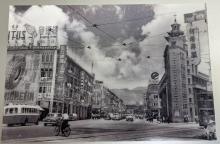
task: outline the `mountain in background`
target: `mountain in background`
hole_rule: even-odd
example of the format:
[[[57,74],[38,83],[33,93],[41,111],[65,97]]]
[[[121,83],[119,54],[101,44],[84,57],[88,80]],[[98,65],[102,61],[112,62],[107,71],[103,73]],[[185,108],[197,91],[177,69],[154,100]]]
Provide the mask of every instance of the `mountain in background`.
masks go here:
[[[136,87],[136,88],[129,90],[131,89],[111,89],[112,91],[113,92],[121,99],[123,100],[124,104],[128,105],[132,105],[136,104],[138,105],[142,105],[144,101],[144,94],[146,93],[146,89],[148,88],[145,87]]]

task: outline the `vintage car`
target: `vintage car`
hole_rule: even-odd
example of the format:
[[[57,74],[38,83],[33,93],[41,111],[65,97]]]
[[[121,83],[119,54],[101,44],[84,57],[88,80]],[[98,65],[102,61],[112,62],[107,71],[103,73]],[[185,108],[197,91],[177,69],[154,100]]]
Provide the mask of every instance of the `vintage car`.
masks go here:
[[[92,113],[92,117],[90,118],[95,119],[100,119],[101,118],[100,114],[96,114]]]
[[[113,120],[121,120],[121,118],[120,114],[116,113],[114,113],[112,119]]]
[[[58,113],[50,113],[43,119],[44,125],[45,126],[50,125],[54,125],[58,122],[56,121],[62,118],[62,114]]]
[[[70,121],[74,121],[78,119],[78,117],[76,113],[71,113],[73,114],[69,114],[69,119]]]
[[[126,121],[134,121],[134,117],[132,115],[128,115],[127,117],[126,115]]]

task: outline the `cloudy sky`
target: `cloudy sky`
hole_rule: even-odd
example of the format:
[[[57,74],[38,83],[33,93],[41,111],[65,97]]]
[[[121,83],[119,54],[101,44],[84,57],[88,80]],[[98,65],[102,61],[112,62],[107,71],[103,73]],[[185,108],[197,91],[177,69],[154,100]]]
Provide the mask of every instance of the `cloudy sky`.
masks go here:
[[[108,5],[86,6],[11,6],[9,13],[9,27],[14,24],[25,24],[27,23],[36,27],[36,30],[39,26],[48,25],[58,25],[59,28],[58,35],[59,44],[68,44],[70,48],[69,49],[68,54],[88,71],[91,72],[93,62],[93,70],[98,80],[103,80],[106,86],[110,88],[129,88],[129,89],[141,86],[147,86],[149,78],[151,72],[156,71],[162,76],[164,70],[163,57],[163,53],[166,43],[164,37],[171,27],[170,26],[174,20],[174,15],[176,15],[177,22],[181,24],[181,29],[185,31],[185,25],[183,21],[183,13],[194,12],[194,11],[204,9],[204,4],[199,5]],[[207,65],[201,68],[205,71],[207,71]],[[95,23],[97,27],[93,27]],[[150,59],[146,58],[150,55]]]

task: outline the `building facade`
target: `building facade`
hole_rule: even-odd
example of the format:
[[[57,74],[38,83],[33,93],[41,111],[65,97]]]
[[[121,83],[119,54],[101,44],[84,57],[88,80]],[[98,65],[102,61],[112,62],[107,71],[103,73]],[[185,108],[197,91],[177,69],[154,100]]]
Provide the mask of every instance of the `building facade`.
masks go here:
[[[144,115],[145,113],[144,109],[144,105],[126,105],[126,109],[125,113],[127,114],[138,115]]]
[[[164,59],[165,67],[166,79],[168,102],[168,113],[166,114],[170,121],[175,122],[180,122],[184,121],[184,116],[185,118],[188,114],[188,99],[187,88],[188,90],[187,83],[187,61],[186,63],[187,55],[187,51],[185,41],[185,37],[183,31],[180,30],[180,24],[178,24],[175,19],[175,23],[171,25],[172,29],[169,33],[168,31],[168,37],[165,37],[169,44],[166,47],[165,51],[164,52]]]
[[[207,92],[198,93],[197,95],[198,111],[198,118],[200,126],[204,126],[205,125],[211,120],[215,120],[215,113],[214,108],[213,95],[212,91],[205,91]]]
[[[109,113],[124,113],[125,109],[125,106],[123,100],[121,99],[114,93],[109,89],[106,87],[104,85],[103,81],[96,80],[95,82],[94,89],[94,94],[92,98],[92,108],[94,113],[101,113],[103,116],[108,114]]]
[[[208,28],[207,21],[206,10],[201,10],[192,13],[188,13],[184,15],[184,20],[186,24],[186,36],[188,48],[187,72],[188,85],[189,105],[191,122],[198,118],[198,110],[197,99],[195,96],[197,92],[198,94],[198,86],[196,89],[194,84],[197,78],[201,78],[204,79],[200,81],[206,81],[207,84],[207,78],[203,78],[198,75],[200,67],[200,66],[205,66],[200,63],[204,61],[204,57],[206,57],[209,52],[208,41]],[[202,83],[197,83],[197,87],[199,84],[201,89],[203,92],[204,88],[204,87]],[[209,71],[206,73],[210,73]],[[205,54],[206,52],[206,55],[202,55]]]
[[[198,22],[193,24],[193,20],[196,19],[194,17],[192,21],[185,19],[186,22],[189,22],[187,25],[187,36],[185,39],[184,33],[179,29],[180,25],[175,22],[172,26],[171,24],[172,30],[168,34],[169,36],[165,38],[169,43],[166,47],[164,54],[165,72],[159,83],[159,89],[158,91],[159,95],[162,100],[161,104],[162,108],[161,114],[166,117],[171,121],[175,122],[190,121],[199,121],[201,117],[200,110],[200,106],[199,101],[202,93],[208,95],[209,88],[208,83],[210,83],[210,77],[203,73],[199,72],[199,67],[202,60],[200,50],[202,44],[200,40],[201,35],[199,35],[202,28],[206,29],[204,25],[201,27],[196,27],[195,25],[199,26]],[[205,108],[210,110],[214,109],[213,105],[209,103],[209,108]],[[206,19],[202,19],[202,23],[206,23]],[[190,14],[188,17],[193,16],[195,14]],[[197,12],[204,14],[202,10],[202,12]],[[211,115],[214,113],[210,111]]]
[[[146,114],[155,116],[160,117],[161,109],[161,100],[158,93],[159,87],[159,85],[157,84],[149,84],[147,90],[145,99],[146,103],[147,110]]]
[[[93,94],[93,87],[94,75],[89,73],[78,64],[69,56],[67,54],[67,45],[61,45],[60,47],[54,46],[9,46],[7,55],[8,61],[7,73],[6,78],[5,86],[6,90],[5,95],[5,103],[6,105],[10,103],[17,104],[28,104],[35,105],[37,104],[44,108],[44,115],[50,112],[55,113],[77,113],[79,118],[80,119],[84,119],[89,117],[91,109],[91,98]]]

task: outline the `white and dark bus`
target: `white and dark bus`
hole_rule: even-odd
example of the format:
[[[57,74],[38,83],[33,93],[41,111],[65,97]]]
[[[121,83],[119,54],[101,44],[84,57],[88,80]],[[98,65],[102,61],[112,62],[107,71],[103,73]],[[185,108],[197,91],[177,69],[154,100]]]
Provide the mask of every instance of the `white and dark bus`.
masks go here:
[[[9,126],[20,124],[24,126],[25,125],[28,123],[31,123],[38,124],[40,113],[40,112],[42,109],[42,108],[36,105],[37,106],[29,105],[15,105],[9,104],[11,105],[4,106],[4,112],[3,119],[3,123],[8,125]]]

